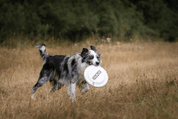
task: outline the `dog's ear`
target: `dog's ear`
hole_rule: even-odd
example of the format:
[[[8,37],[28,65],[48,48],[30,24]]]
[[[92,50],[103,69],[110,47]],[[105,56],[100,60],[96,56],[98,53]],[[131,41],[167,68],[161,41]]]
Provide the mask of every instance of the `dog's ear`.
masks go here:
[[[95,51],[96,53],[97,51],[97,50],[94,46],[90,46],[91,50]]]
[[[82,63],[85,62],[87,55],[87,54],[89,50],[87,48],[83,48],[82,53],[81,51],[81,55],[83,59],[82,58]]]
[[[91,50],[95,51],[100,57],[99,51],[98,53],[97,49],[93,46],[90,46]]]
[[[87,48],[83,48],[82,52],[84,53],[88,53],[88,49]]]
[[[87,54],[89,50],[87,48],[83,48],[82,52],[81,53],[82,58],[83,57]]]

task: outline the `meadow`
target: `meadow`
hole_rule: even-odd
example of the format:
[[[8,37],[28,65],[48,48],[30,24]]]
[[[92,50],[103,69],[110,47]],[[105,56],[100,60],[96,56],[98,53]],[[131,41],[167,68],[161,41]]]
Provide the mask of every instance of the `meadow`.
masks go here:
[[[83,47],[89,48],[90,44],[96,47],[101,54],[102,64],[101,66],[107,71],[109,78],[108,84],[101,88],[97,88],[90,86],[90,90],[86,94],[82,95],[78,86],[76,89],[76,101],[72,103],[67,92],[67,86],[65,86],[59,90],[57,90],[52,94],[49,93],[52,87],[49,82],[44,86],[38,89],[34,96],[36,97],[33,101],[31,98],[32,88],[39,76],[43,63],[38,51],[38,49],[34,47],[42,43],[40,41],[31,43],[29,41],[22,45],[21,42],[17,42],[15,48],[11,47],[0,47],[0,118],[3,119],[79,119],[132,119],[174,119],[178,118],[178,43],[154,42],[140,42],[136,41],[130,42],[119,42],[103,43],[100,41],[89,40],[79,43],[57,42],[53,41],[44,41],[48,53],[52,55],[61,54],[66,54],[73,55],[77,52],[81,52]]]

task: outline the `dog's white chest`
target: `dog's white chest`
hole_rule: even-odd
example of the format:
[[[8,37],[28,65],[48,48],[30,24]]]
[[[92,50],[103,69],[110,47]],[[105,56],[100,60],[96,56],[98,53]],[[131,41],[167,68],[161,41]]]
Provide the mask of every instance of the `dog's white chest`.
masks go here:
[[[84,79],[84,73],[85,69],[89,66],[85,63],[82,63],[80,69],[80,76],[78,76],[82,79]]]
[[[86,63],[82,63],[81,65],[81,69],[79,69],[83,72],[87,67],[87,64]]]

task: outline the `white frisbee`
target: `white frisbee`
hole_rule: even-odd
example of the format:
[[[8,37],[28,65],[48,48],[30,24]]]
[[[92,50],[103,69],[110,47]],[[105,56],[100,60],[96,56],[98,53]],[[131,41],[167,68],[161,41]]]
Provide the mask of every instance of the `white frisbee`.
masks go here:
[[[94,65],[87,67],[84,72],[84,75],[85,79],[87,82],[88,83],[92,86],[95,87],[102,87],[106,85],[108,81],[108,75],[104,68],[103,68],[99,66],[92,66]]]

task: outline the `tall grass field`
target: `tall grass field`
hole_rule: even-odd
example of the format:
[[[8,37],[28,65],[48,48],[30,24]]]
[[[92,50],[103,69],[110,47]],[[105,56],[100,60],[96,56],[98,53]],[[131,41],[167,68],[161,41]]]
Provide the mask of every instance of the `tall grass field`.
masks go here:
[[[59,42],[55,41],[47,42],[29,42],[24,45],[20,44],[20,42],[16,43],[16,47],[1,47],[0,50],[0,118],[3,119],[178,119],[178,43],[152,42],[118,42],[104,43],[92,40],[86,40],[88,41],[77,43]],[[34,47],[42,43],[45,43],[47,52],[52,55],[73,55],[77,52],[80,53],[84,47],[90,49],[90,45],[94,45],[101,54],[102,66],[107,72],[109,77],[108,82],[104,87],[98,88],[90,86],[90,90],[86,94],[82,95],[78,86],[76,89],[76,101],[72,102],[69,98],[70,97],[67,92],[67,86],[65,86],[51,94],[50,91],[52,87],[49,82],[37,90],[34,96],[34,99],[31,99],[32,88],[37,81],[43,65],[43,63],[37,48]]]

